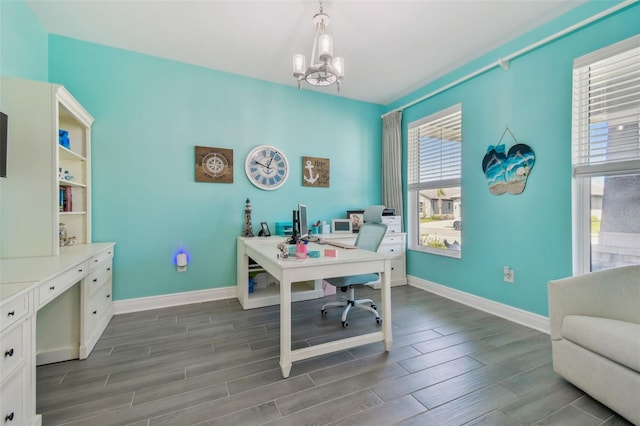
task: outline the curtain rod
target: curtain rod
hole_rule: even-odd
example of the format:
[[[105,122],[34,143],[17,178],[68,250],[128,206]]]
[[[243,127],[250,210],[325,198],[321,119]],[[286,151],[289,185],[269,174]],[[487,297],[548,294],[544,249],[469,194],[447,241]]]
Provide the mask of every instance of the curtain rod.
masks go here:
[[[531,51],[539,47],[549,43],[567,34],[575,31],[593,22],[603,18],[629,6],[637,2],[639,0],[626,0],[619,4],[603,11],[569,27],[543,39],[529,45],[511,54],[506,56],[448,84],[445,85],[434,91],[381,115],[381,118],[398,111],[402,111],[407,108],[426,100],[479,75],[487,71],[499,66],[508,71],[510,61]]]

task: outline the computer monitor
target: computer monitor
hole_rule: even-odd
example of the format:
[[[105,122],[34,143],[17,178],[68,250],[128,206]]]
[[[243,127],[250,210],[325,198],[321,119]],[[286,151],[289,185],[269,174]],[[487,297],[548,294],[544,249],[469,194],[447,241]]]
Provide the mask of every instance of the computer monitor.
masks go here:
[[[299,238],[301,239],[308,238],[309,234],[308,230],[307,211],[307,206],[302,204],[298,204],[298,216]]]

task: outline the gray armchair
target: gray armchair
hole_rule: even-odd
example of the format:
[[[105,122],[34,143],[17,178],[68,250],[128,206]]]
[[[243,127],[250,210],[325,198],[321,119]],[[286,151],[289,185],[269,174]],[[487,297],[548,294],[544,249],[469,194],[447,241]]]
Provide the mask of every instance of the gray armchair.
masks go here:
[[[640,425],[640,265],[635,265],[594,272],[549,282],[549,315],[554,370],[559,374],[594,398],[634,423]]]

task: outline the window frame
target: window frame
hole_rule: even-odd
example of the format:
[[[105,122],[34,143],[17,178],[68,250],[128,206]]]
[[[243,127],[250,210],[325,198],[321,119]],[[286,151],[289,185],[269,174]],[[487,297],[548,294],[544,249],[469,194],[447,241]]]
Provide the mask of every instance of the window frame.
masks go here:
[[[619,176],[640,174],[640,159],[635,158],[631,160],[617,161],[603,161],[591,163],[585,158],[584,150],[590,146],[580,134],[590,134],[588,115],[588,107],[591,93],[584,85],[584,81],[579,81],[579,74],[589,67],[600,61],[605,61],[614,56],[636,49],[640,49],[640,34],[575,59],[573,67],[572,118],[572,259],[573,274],[577,275],[592,272],[591,212],[591,178],[609,176]]]
[[[412,137],[411,133],[412,129],[441,119],[455,113],[460,113],[460,132],[462,132],[462,104],[459,103],[423,117],[408,124],[407,127],[407,143],[408,147],[407,164],[407,231],[408,249],[421,252],[459,259],[462,257],[462,250],[443,249],[420,244],[420,207],[421,203],[419,194],[421,190],[426,189],[460,187],[460,199],[462,200],[462,134],[460,138],[460,150],[459,176],[455,178],[444,179],[436,182],[426,183],[412,183],[412,166],[411,162],[413,159]],[[462,220],[461,216],[458,220]]]

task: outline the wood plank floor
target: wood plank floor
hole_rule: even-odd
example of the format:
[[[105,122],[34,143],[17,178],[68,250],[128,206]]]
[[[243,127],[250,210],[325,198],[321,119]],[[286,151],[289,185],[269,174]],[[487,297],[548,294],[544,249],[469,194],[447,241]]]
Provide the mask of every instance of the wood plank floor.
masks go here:
[[[278,365],[279,345],[279,310],[277,306],[243,311],[236,299],[203,303],[115,316],[88,359],[37,367],[37,411],[43,414],[43,425],[130,425],[134,426],[183,425],[532,425],[626,425],[630,424],[555,374],[551,367],[550,336],[409,286],[392,288],[393,349],[388,353],[377,343],[294,363],[289,379],[283,379]],[[321,299],[295,303],[292,308],[294,349],[378,328],[370,312],[352,311],[348,329],[341,328],[339,307],[331,310],[327,318],[320,318],[321,303],[335,300],[335,295]],[[358,289],[357,294],[379,300],[379,292],[368,288]]]

